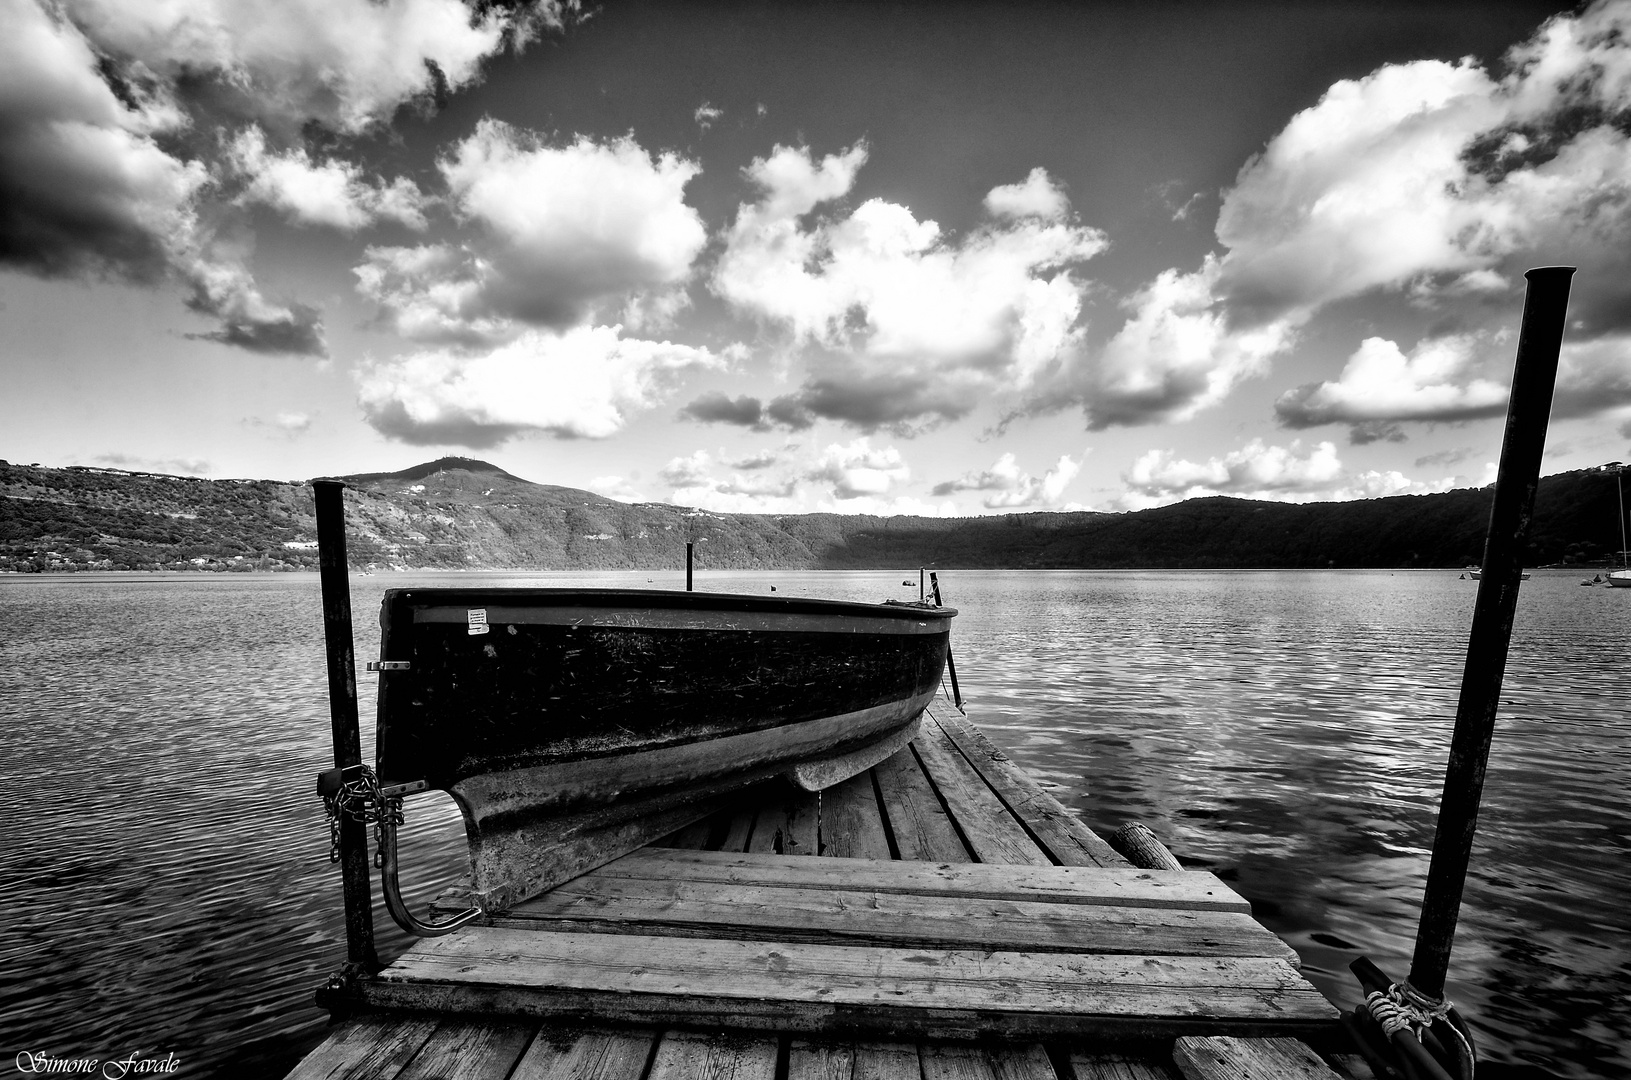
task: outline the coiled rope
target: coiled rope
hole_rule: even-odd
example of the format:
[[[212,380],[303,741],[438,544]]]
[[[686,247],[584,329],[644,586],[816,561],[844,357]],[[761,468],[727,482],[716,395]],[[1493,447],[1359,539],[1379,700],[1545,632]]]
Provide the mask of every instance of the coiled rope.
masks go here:
[[[1425,997],[1406,984],[1391,983],[1386,992],[1373,991],[1366,996],[1365,1002],[1371,1014],[1389,1038],[1401,1031],[1408,1031],[1420,1042],[1424,1042],[1424,1036],[1439,1021],[1444,1021],[1443,1026],[1454,1034],[1461,1045],[1462,1058],[1467,1070],[1460,1080],[1473,1080],[1475,1054],[1470,1041],[1451,1017],[1453,1006],[1447,999],[1435,1001]]]

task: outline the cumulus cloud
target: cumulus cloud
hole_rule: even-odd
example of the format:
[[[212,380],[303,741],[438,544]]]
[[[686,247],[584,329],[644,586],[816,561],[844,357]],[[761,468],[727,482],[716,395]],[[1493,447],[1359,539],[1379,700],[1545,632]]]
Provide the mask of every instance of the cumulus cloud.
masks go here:
[[[779,146],[745,170],[760,194],[757,202],[739,206],[711,280],[714,291],[737,308],[767,321],[804,349],[813,373],[787,403],[789,411],[843,421],[867,430],[963,416],[993,391],[1026,387],[1080,343],[1081,285],[1070,269],[1105,248],[1103,234],[1072,222],[1062,191],[1039,169],[1025,183],[996,189],[990,201],[995,219],[960,238],[948,237],[934,221],[920,221],[904,206],[873,198],[846,212],[834,206],[825,217],[814,212],[847,196],[868,153],[861,142],[845,152],[815,160],[808,148]]]
[[[1080,471],[1082,460],[1062,455],[1054,467],[1039,479],[1021,470],[1013,453],[1004,453],[988,470],[967,473],[958,479],[937,484],[931,491],[934,496],[944,496],[959,491],[989,492],[982,501],[987,509],[1010,509],[1031,506],[1054,506],[1058,504],[1065,488]]]
[[[460,445],[475,449],[490,448],[523,433],[540,432],[560,438],[604,438],[621,430],[632,412],[653,407],[668,393],[679,376],[691,370],[718,368],[721,362],[705,349],[621,337],[621,327],[580,327],[562,332],[529,330],[509,342],[475,355],[436,349],[365,365],[359,377],[359,398],[366,420],[385,436],[414,445]]]
[[[368,181],[357,164],[332,158],[314,162],[302,146],[279,153],[268,150],[265,135],[258,127],[249,127],[232,140],[227,151],[228,162],[248,181],[238,201],[263,203],[279,210],[297,224],[325,226],[352,233],[381,219],[394,220],[415,229],[426,229],[426,198],[412,180],[400,176],[389,184]]]
[[[516,331],[517,324],[561,330],[592,319],[606,304],[621,309],[643,294],[661,293],[670,314],[680,302],[671,291],[685,281],[707,238],[699,214],[684,202],[684,189],[700,167],[671,153],[651,156],[630,137],[601,141],[582,136],[565,145],[551,145],[524,131],[488,118],[439,165],[457,214],[481,229],[481,238],[468,246],[372,247],[356,271],[361,292],[381,305],[401,335],[419,340],[458,343],[492,342]]]
[[[1299,327],[1331,303],[1375,292],[1392,292],[1419,306],[1446,307],[1478,316],[1480,299],[1511,297],[1526,266],[1565,262],[1582,267],[1571,304],[1571,335],[1577,339],[1617,336],[1631,327],[1631,133],[1623,121],[1631,106],[1631,3],[1614,0],[1550,19],[1531,40],[1513,48],[1495,74],[1473,61],[1424,60],[1384,66],[1361,78],[1339,81],[1288,123],[1243,168],[1222,201],[1215,232],[1223,250],[1196,271],[1167,270],[1131,300],[1129,321],[1101,357],[1088,359],[1069,386],[1039,400],[1081,399],[1093,427],[1183,419],[1215,403],[1293,344]],[[1484,409],[1487,386],[1458,389],[1466,408]]]
[[[1509,388],[1489,379],[1464,377],[1477,358],[1479,339],[1473,335],[1453,335],[1420,341],[1407,356],[1396,343],[1379,337],[1367,338],[1347,362],[1338,380],[1303,385],[1282,395],[1274,407],[1281,423],[1290,428],[1305,428],[1332,423],[1354,424],[1356,442],[1374,441],[1365,434],[1397,421],[1459,421],[1505,414]]]
[[[899,451],[893,446],[874,448],[867,437],[860,437],[847,444],[831,444],[823,450],[815,467],[805,474],[808,479],[831,485],[832,495],[842,500],[885,495],[893,487],[909,478],[910,470]]]
[[[712,126],[713,122],[723,117],[723,110],[713,106],[708,102],[704,101],[694,112],[694,119],[702,131],[706,131]]]
[[[445,94],[478,80],[482,61],[508,44],[521,45],[547,26],[558,26],[575,5],[552,2],[526,6],[484,5],[479,15],[458,0],[395,0],[387,5],[366,0],[295,0],[270,6],[250,0],[174,0],[162,4],[101,0],[70,0],[65,6],[70,17],[101,50],[132,60],[161,79],[207,81],[217,98],[240,113],[294,130],[311,120],[338,132],[357,133],[387,119],[397,107],[415,98]]]
[[[764,420],[764,406],[758,398],[747,395],[740,395],[733,399],[723,392],[711,391],[699,396],[681,408],[680,415],[684,418],[706,423],[722,423],[751,428],[760,428]]]
[[[592,492],[617,501],[628,503],[646,502],[645,496],[628,480],[616,474],[592,478],[587,486]]]
[[[1254,439],[1239,450],[1198,463],[1183,459],[1168,450],[1152,450],[1141,456],[1123,477],[1127,490],[1119,501],[1126,509],[1141,509],[1201,497],[1225,495],[1251,499],[1292,502],[1339,501],[1446,490],[1456,482],[1453,477],[1434,482],[1417,482],[1396,471],[1350,473],[1344,468],[1333,443],[1326,441],[1305,448],[1298,440],[1283,448]]]

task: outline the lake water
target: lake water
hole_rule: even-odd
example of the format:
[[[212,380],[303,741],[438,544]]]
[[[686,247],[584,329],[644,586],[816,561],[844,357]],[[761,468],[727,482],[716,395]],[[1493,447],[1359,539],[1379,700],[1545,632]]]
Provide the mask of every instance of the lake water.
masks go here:
[[[331,759],[316,575],[0,577],[0,874],[7,906],[0,928],[0,1058],[8,1070],[17,1052],[106,1059],[175,1057],[184,1076],[280,1076],[325,1033],[311,992],[344,957],[338,876],[327,860],[328,832],[312,779]],[[1359,998],[1346,964],[1363,952],[1397,978],[1407,973],[1476,586],[1453,572],[955,572],[941,575],[947,602],[961,609],[952,641],[969,717],[1102,832],[1134,819],[1149,825],[1189,867],[1212,869],[1253,902],[1257,916],[1299,950],[1307,976],[1345,1008]],[[1631,662],[1631,590],[1580,589],[1578,573],[1539,571],[1524,587],[1454,958],[1450,994],[1478,1031],[1484,1061],[1572,1077],[1631,1074]],[[379,592],[407,584],[683,586],[678,574],[402,575],[352,578],[358,657],[375,656]],[[410,799],[403,858],[410,902],[420,906],[461,872],[462,828],[448,798]],[[915,571],[832,573],[699,573],[699,589],[869,599],[916,597]],[[380,910],[381,953],[391,956],[409,943]],[[368,759],[372,676],[360,675]]]

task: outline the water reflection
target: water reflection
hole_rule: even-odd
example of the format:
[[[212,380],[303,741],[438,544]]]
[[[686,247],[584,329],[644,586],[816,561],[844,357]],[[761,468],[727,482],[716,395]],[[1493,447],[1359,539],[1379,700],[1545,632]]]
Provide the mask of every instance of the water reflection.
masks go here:
[[[0,580],[1,808],[13,834],[0,866],[13,909],[0,937],[0,1046],[70,1056],[176,1052],[188,1075],[280,1073],[324,1031],[310,994],[344,954],[337,882],[313,777],[331,758],[316,577],[193,576]],[[941,584],[961,614],[953,636],[970,717],[1101,830],[1143,820],[1189,865],[1215,870],[1252,901],[1259,916],[1300,951],[1310,978],[1345,1005],[1357,996],[1345,966],[1361,951],[1398,976],[1407,971],[1475,587],[1449,573],[945,572]],[[1625,645],[1631,595],[1577,588],[1574,575],[1540,572],[1525,585],[1453,966],[1452,995],[1478,1026],[1488,1061],[1532,1062],[1569,1077],[1631,1069],[1631,931],[1624,910],[1631,815],[1622,798],[1631,774]],[[462,834],[451,799],[411,799],[402,860],[409,902],[421,907],[461,871]],[[916,596],[898,573],[700,573],[698,588],[863,599]],[[456,576],[457,584],[578,584],[680,588],[683,573]],[[378,650],[373,613],[383,587],[450,582],[443,576],[353,579],[359,658]],[[408,944],[381,909],[375,916],[387,957]]]

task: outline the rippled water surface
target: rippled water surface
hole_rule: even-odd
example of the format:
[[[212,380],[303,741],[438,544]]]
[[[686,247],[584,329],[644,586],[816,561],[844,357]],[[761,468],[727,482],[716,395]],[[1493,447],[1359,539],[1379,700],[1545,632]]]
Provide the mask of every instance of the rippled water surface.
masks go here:
[[[311,992],[344,956],[338,885],[312,777],[331,760],[318,586],[314,575],[0,577],[0,874],[8,904],[0,936],[0,1065],[22,1050],[64,1058],[176,1057],[182,1075],[282,1075],[325,1031]],[[1476,585],[1453,572],[965,572],[942,574],[947,601],[960,609],[953,645],[969,716],[1101,831],[1143,820],[1190,866],[1214,870],[1251,900],[1259,917],[1300,951],[1307,975],[1345,1007],[1358,997],[1346,965],[1362,952],[1399,978],[1407,972]],[[1540,571],[1524,587],[1452,969],[1451,995],[1476,1026],[1487,1062],[1534,1065],[1567,1077],[1631,1074],[1631,805],[1631,591],[1579,588],[1577,574]],[[410,901],[419,905],[459,872],[463,835],[449,799],[411,800],[404,856]],[[403,584],[681,586],[675,574],[354,577],[358,657],[374,655],[379,592]],[[699,574],[699,589],[866,599],[915,596],[898,573]],[[380,910],[381,953],[407,946]],[[360,676],[366,716],[372,676]]]

